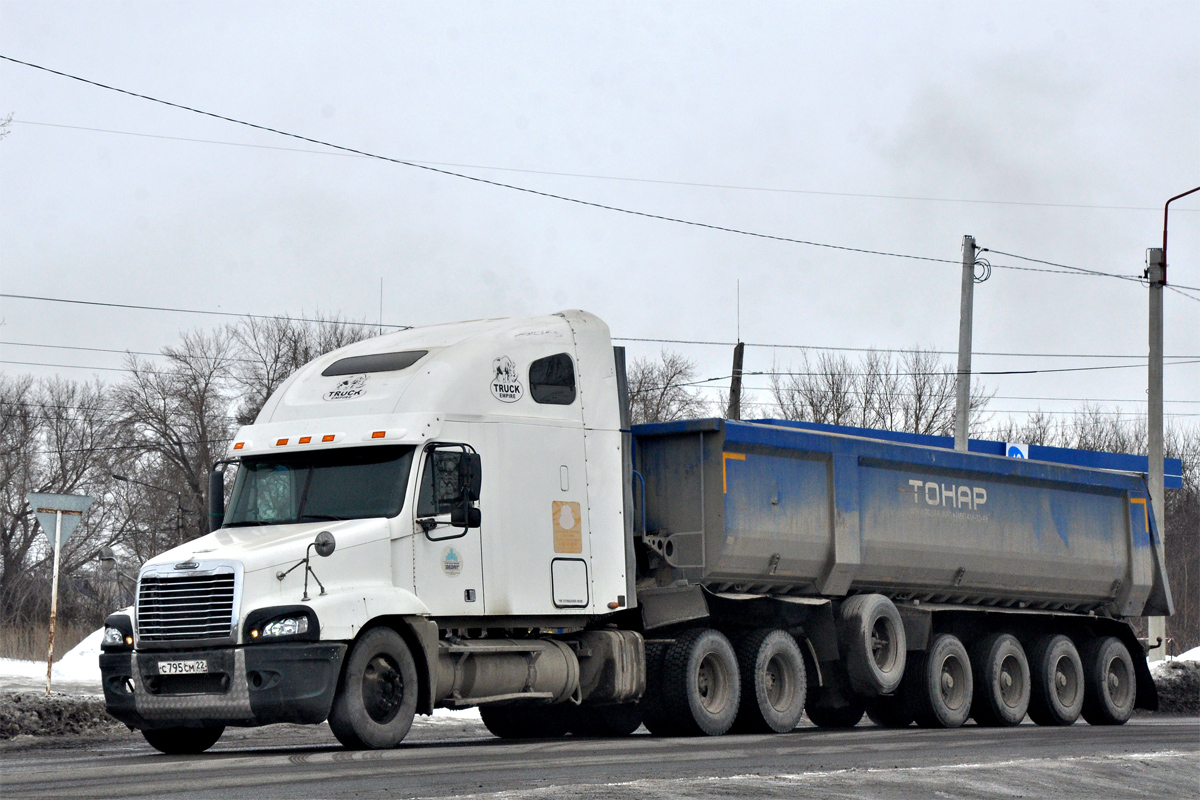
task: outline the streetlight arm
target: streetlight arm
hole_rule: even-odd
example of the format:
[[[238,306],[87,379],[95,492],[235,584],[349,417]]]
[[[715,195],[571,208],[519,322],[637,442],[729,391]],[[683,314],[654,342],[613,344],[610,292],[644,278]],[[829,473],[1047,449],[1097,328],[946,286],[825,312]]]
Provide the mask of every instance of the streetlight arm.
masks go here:
[[[1167,260],[1168,219],[1169,205],[1173,201],[1200,191],[1200,187],[1197,187],[1169,199],[1164,206],[1164,218],[1163,241],[1162,247],[1163,251],[1163,258],[1162,281],[1163,285],[1167,284],[1166,276]]]

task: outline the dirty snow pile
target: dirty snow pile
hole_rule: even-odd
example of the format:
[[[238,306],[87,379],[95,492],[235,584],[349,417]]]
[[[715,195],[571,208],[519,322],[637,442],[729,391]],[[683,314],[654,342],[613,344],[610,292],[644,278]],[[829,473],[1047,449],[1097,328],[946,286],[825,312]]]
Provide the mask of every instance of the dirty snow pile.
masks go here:
[[[0,695],[0,740],[7,739],[20,735],[57,735],[123,731],[124,727],[107,713],[103,699],[95,697],[83,697],[54,693],[49,696],[35,692],[7,692]]]
[[[1196,647],[1170,660],[1154,662],[1149,666],[1159,694],[1160,711],[1182,713],[1200,713],[1200,647]]]

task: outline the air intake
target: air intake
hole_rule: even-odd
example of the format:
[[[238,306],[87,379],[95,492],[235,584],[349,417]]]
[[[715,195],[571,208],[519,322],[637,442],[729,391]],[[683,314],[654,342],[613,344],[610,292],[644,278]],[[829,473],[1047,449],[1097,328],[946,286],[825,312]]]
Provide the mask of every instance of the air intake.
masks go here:
[[[227,640],[231,638],[235,623],[234,610],[236,576],[231,568],[221,567],[211,573],[179,575],[144,575],[140,581],[137,600],[137,620],[139,641],[153,643],[191,642],[201,640]]]

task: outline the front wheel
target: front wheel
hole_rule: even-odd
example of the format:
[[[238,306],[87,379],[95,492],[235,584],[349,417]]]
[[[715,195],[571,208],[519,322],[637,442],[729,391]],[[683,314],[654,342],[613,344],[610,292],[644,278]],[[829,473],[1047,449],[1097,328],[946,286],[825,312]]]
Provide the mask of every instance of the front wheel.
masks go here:
[[[164,754],[171,755],[199,754],[211,748],[223,734],[224,726],[198,728],[173,728],[149,730],[142,731],[144,737],[149,744]]]
[[[398,745],[408,733],[414,718],[418,692],[418,681],[415,663],[408,646],[397,632],[389,628],[379,627],[366,631],[355,644],[346,662],[329,717],[329,725],[336,738],[348,749],[385,749]]]

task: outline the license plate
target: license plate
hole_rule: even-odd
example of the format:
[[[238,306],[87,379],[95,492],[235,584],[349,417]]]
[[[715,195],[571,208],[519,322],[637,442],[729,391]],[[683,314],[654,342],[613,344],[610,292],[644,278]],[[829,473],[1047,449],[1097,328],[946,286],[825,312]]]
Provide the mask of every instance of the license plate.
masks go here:
[[[185,661],[162,661],[158,662],[158,675],[173,675],[208,674],[208,664],[206,660],[187,660]]]

